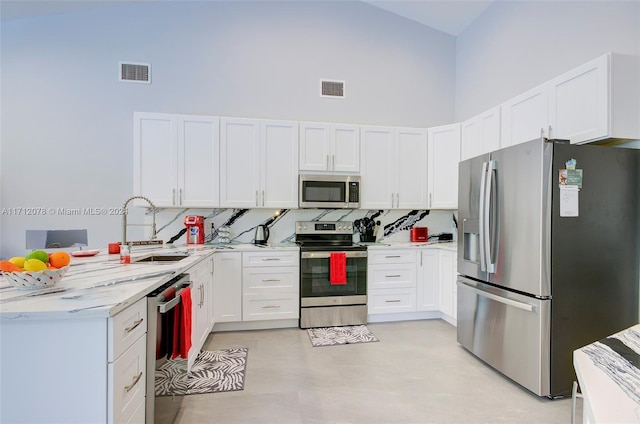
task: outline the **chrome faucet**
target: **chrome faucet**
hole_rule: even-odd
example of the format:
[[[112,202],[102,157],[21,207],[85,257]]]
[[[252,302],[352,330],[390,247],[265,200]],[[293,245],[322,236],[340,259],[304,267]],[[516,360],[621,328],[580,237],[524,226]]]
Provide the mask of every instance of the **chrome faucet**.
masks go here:
[[[153,216],[152,229],[152,233],[151,240],[155,240],[157,238],[156,229],[156,221],[155,212],[156,208],[154,204],[147,197],[141,196],[133,196],[126,200],[123,206],[122,225],[122,244],[127,244],[126,231],[127,225],[127,206],[129,202],[135,199],[140,199],[144,200],[149,203],[152,209]],[[137,224],[140,225],[149,225],[147,224]]]

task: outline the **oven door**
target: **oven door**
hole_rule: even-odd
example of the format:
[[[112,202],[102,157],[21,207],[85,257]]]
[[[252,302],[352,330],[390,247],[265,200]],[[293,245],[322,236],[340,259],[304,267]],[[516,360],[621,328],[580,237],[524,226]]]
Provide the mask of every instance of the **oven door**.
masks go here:
[[[367,251],[346,251],[346,284],[331,284],[330,279],[330,258],[332,251],[302,251],[300,265],[300,291],[302,299],[336,296],[366,296],[367,290],[366,286],[367,260]]]

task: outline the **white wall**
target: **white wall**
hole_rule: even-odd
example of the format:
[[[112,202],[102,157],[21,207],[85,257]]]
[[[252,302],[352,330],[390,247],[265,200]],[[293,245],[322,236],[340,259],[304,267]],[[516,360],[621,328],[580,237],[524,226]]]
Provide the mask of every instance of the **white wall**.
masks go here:
[[[1,203],[3,208],[30,208],[37,215],[1,215],[0,258],[24,253],[26,229],[88,229],[90,247],[102,247],[121,238],[121,216],[69,216],[51,212],[40,215],[51,208],[118,208],[132,193],[132,120],[134,111],[169,112],[212,115],[427,127],[454,121],[455,38],[383,11],[361,2],[163,2],[118,5],[89,11],[3,23],[0,34],[1,52],[1,144]],[[117,65],[120,60],[152,63],[152,85],[117,83]],[[320,78],[346,79],[346,100],[320,98],[318,94]],[[142,210],[132,212],[129,222],[143,222]]]
[[[457,58],[456,79],[456,120],[461,121],[469,118],[596,57],[610,51],[619,53],[640,55],[640,1],[495,1],[481,16],[457,38],[456,54]]]

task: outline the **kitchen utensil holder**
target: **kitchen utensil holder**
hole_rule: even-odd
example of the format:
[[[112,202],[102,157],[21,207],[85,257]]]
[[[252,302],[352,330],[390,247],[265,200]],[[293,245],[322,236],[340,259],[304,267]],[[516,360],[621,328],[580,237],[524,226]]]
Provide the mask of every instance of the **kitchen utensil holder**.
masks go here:
[[[363,242],[374,242],[376,241],[376,237],[372,235],[365,234],[361,234],[360,237],[360,241]]]

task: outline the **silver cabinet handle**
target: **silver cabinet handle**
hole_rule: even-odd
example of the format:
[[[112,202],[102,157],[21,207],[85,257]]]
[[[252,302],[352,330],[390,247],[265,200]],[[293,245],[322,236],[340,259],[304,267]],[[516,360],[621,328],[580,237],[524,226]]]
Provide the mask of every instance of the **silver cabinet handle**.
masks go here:
[[[127,393],[128,392],[138,383],[144,372],[140,372],[137,376],[134,377],[133,382],[129,385],[124,387]]]
[[[389,303],[399,303],[402,301],[398,299],[394,299],[396,300],[387,300],[384,302]]]
[[[278,258],[262,258],[262,261],[279,261],[282,259]]]
[[[335,155],[332,155],[332,170],[335,170]]]
[[[430,209],[432,206],[432,193],[429,193],[429,196],[428,203]]]
[[[129,333],[139,326],[144,320],[145,319],[141,318],[140,319],[135,321],[131,327],[125,328],[125,333]]]
[[[182,205],[183,201],[183,190],[181,189],[179,189],[179,204]]]
[[[398,255],[386,255],[385,258],[399,258],[402,256]]]
[[[259,206],[258,199],[258,190],[256,190],[255,195],[255,205],[258,206]]]
[[[396,206],[397,208],[401,207],[399,205],[399,193],[396,193]]]
[[[326,168],[327,170],[331,170],[330,167],[329,159],[329,155],[326,155]]]
[[[263,189],[262,194],[262,206],[265,206],[265,192]]]
[[[271,309],[280,308],[280,305],[267,305],[262,307],[264,309]]]
[[[262,279],[263,282],[278,282],[282,280],[279,279]]]
[[[176,188],[172,189],[172,204],[175,205],[176,205],[176,189],[174,189]]]
[[[395,275],[385,275],[385,278],[398,278],[402,276],[398,274],[397,274]]]

